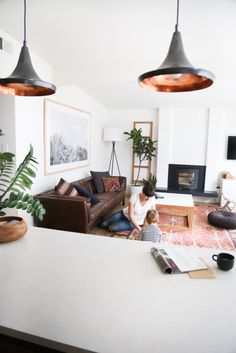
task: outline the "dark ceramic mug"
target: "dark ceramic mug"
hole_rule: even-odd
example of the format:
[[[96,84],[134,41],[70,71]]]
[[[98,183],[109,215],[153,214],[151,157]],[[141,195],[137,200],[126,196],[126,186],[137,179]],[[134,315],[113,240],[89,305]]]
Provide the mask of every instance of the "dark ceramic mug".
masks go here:
[[[214,254],[213,256],[212,254],[212,259],[217,262],[218,267],[222,270],[227,271],[233,268],[234,264],[234,256],[230,254],[226,253],[219,253],[218,255]]]

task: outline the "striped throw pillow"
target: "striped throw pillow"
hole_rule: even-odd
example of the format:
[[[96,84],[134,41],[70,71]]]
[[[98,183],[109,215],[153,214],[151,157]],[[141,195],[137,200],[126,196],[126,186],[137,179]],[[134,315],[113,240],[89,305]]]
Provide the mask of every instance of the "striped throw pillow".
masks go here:
[[[62,178],[61,178],[59,182],[55,187],[55,193],[59,195],[75,196],[79,195],[77,191],[72,185]]]

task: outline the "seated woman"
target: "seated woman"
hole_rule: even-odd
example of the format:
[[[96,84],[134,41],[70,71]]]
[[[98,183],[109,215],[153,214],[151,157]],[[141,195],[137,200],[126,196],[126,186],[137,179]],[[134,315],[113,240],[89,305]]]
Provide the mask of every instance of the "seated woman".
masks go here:
[[[141,230],[141,226],[145,223],[146,212],[150,209],[155,209],[155,188],[150,185],[145,185],[143,188],[141,193],[131,195],[128,206],[121,211],[118,212],[104,218],[103,219],[99,226],[104,229],[107,228],[112,232],[117,232],[130,230],[130,231],[136,228],[139,232]]]

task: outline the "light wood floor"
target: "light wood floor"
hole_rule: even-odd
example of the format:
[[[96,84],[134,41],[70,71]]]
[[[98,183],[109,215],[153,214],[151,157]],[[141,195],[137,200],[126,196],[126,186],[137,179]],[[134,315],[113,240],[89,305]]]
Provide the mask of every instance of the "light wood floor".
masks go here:
[[[99,227],[95,226],[90,230],[90,232],[88,233],[100,236],[107,236],[111,237],[111,236],[119,238],[126,238],[126,236],[117,236],[105,229],[100,229]],[[128,205],[129,197],[126,197],[125,204],[125,206],[122,205],[122,203],[115,208],[109,213],[112,214],[121,210]]]

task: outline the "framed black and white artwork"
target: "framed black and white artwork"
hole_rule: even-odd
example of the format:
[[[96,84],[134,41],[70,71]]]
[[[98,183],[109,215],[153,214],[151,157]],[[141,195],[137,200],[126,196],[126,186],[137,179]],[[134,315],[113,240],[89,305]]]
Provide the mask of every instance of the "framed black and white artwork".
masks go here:
[[[80,109],[76,108],[54,101],[45,98],[44,113],[44,139],[45,161],[45,173],[46,175],[84,166],[89,165],[90,141],[90,113]]]

